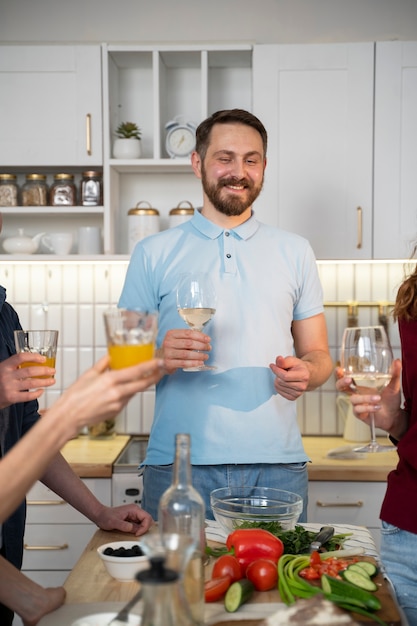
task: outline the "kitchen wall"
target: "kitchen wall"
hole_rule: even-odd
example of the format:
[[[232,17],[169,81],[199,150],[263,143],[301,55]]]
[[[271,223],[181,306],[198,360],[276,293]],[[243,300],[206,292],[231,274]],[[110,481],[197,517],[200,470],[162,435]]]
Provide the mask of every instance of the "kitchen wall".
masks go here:
[[[256,3],[252,0],[147,0],[75,0],[69,2],[63,0],[0,0],[0,42],[139,42],[143,43],[208,41],[213,42],[296,43],[312,43],[399,40],[414,40],[417,34],[417,2],[413,0],[260,0]]]
[[[49,406],[68,385],[106,351],[102,312],[111,304],[117,303],[121,290],[127,266],[127,260],[91,262],[80,261],[44,263],[40,260],[29,264],[25,262],[0,262],[0,283],[6,287],[8,300],[18,311],[22,325],[27,328],[56,328],[60,331],[57,364],[57,384],[53,389],[47,390],[41,401],[41,408]],[[358,323],[363,325],[378,323],[378,303],[393,302],[398,287],[403,277],[406,263],[402,261],[377,262],[319,261],[318,265],[323,286],[330,345],[332,356],[336,362],[343,329],[347,324],[348,302],[375,303],[375,306],[358,306]],[[343,426],[336,413],[336,395],[333,377],[321,389],[304,395],[298,404],[299,422],[302,433],[313,435],[319,434],[330,435],[342,434]],[[149,432],[153,412],[154,392],[150,390],[133,399],[117,420],[118,432],[139,433]],[[397,356],[399,356],[399,340],[396,326],[390,321],[390,337]]]

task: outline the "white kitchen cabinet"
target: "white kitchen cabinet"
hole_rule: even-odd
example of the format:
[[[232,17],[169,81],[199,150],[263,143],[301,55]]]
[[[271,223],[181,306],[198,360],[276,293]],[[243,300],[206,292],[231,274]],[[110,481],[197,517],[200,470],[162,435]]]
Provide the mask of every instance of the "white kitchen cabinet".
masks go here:
[[[269,134],[268,157],[264,189],[257,203],[257,211],[261,219],[286,230],[294,231],[308,238],[318,258],[323,259],[342,258],[353,259],[372,258],[373,93],[374,75],[374,43],[359,43],[355,44],[280,45],[255,45],[253,59],[253,111],[264,123]]]
[[[105,215],[105,252],[112,254],[128,254],[128,210],[136,206],[138,202],[145,201],[160,212],[160,228],[167,228],[169,211],[183,201],[189,201],[195,207],[200,206],[202,198],[200,181],[193,174],[189,158],[169,158],[165,148],[165,125],[178,116],[197,124],[217,109],[238,107],[252,110],[252,47],[248,45],[224,45],[151,46],[128,46],[104,45],[103,49],[104,129],[104,177]],[[142,131],[142,157],[134,160],[112,159],[112,144],[117,126],[124,121],[134,121]]]
[[[309,498],[307,514],[308,522],[327,524],[348,524],[364,526],[368,528],[372,535],[379,552],[380,546],[380,524],[379,515],[386,488],[386,482],[326,481],[309,481]]]
[[[409,258],[417,237],[417,212],[416,208],[417,188],[417,42],[395,42],[379,42],[376,47],[375,123],[375,141],[374,254],[375,258]]]
[[[100,45],[0,45],[0,160],[1,166],[38,168],[42,167],[89,166],[102,164],[101,68]]]
[[[50,571],[57,575],[55,585],[63,582],[77,561],[89,540],[97,529],[94,524],[38,481],[29,492],[27,498],[27,518],[24,542],[24,553],[22,569],[27,575],[41,584]],[[94,479],[83,479],[83,481],[99,500],[107,506],[111,506],[111,479],[98,478]]]

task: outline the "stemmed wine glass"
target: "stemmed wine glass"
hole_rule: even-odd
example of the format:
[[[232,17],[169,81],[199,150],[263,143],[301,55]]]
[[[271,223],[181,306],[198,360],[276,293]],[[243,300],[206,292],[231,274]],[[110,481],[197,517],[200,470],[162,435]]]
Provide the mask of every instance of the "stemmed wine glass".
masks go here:
[[[344,331],[341,350],[341,365],[345,375],[352,378],[351,388],[357,394],[368,395],[381,392],[391,379],[391,368],[393,357],[391,346],[386,332],[383,326],[348,327]],[[394,448],[388,445],[380,445],[376,440],[375,430],[374,413],[371,413],[371,440],[369,444],[354,450],[358,452],[383,452]]]
[[[191,329],[195,330],[202,331],[204,326],[210,321],[216,310],[216,293],[208,273],[198,272],[183,274],[180,279],[177,290],[177,305],[178,313]],[[200,371],[217,369],[214,366],[204,365],[196,367],[183,368],[183,371]]]

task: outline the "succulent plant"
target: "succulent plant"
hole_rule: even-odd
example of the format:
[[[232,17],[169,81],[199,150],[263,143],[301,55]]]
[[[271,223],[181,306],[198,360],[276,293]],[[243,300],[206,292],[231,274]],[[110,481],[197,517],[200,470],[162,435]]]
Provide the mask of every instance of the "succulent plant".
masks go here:
[[[141,139],[141,131],[139,127],[135,123],[131,122],[124,122],[120,123],[115,133],[119,138],[135,138],[139,140]]]

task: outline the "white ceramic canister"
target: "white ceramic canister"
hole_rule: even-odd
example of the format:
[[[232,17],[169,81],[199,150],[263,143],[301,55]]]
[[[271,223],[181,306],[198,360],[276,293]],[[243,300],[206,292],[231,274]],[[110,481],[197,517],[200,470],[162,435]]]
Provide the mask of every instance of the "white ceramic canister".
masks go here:
[[[169,212],[169,227],[174,227],[178,225],[183,223],[188,220],[193,216],[194,212],[194,207],[190,202],[186,201],[182,201],[174,208]],[[182,206],[186,204],[188,206]]]
[[[147,201],[139,201],[136,206],[128,211],[128,245],[129,253],[132,252],[137,242],[152,234],[159,232],[159,211],[151,206]]]
[[[347,441],[357,443],[364,443],[370,441],[370,427],[359,419],[355,417],[350,399],[348,396],[341,395],[337,397],[336,401],[338,412],[341,416],[344,422],[344,427],[343,438]]]

